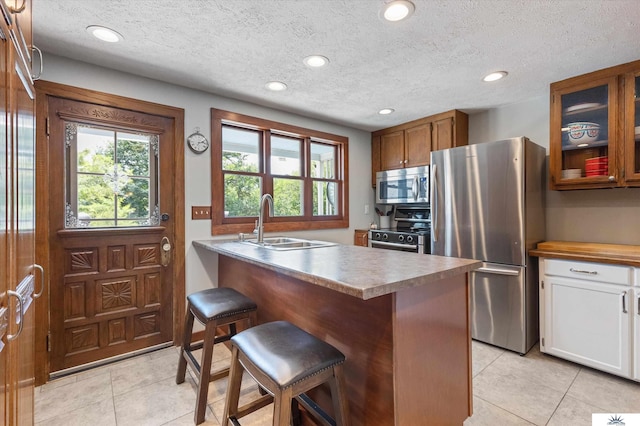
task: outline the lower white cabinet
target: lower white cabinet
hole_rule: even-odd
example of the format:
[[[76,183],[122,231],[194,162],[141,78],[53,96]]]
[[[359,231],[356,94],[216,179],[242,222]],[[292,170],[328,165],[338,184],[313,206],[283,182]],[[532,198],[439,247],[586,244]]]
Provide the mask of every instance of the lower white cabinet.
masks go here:
[[[634,365],[634,370],[633,377],[635,381],[640,381],[640,279],[636,279],[635,283],[636,285],[634,292],[635,301],[634,306],[635,311],[634,320],[633,338],[634,342],[634,349],[633,353]],[[640,268],[636,270],[640,272]],[[637,274],[636,276],[637,278],[640,274]]]
[[[640,380],[640,316],[636,315],[638,308],[640,287],[634,287],[634,268],[626,266],[540,258],[540,291],[541,351],[553,355],[620,376]]]

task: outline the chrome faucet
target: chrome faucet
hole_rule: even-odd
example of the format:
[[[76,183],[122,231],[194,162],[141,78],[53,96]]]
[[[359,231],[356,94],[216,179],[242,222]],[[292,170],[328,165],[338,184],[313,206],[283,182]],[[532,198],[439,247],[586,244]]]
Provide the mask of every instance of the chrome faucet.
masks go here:
[[[260,203],[260,208],[258,218],[257,227],[256,225],[257,231],[257,243],[263,243],[263,236],[264,232],[263,225],[263,216],[265,201],[269,206],[269,215],[274,217],[274,201],[272,196],[267,193],[262,196]]]

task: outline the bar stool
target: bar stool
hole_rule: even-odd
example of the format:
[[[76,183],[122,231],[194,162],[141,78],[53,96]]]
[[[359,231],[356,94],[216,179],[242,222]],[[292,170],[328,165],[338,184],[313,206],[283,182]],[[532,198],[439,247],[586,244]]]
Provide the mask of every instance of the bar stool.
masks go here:
[[[197,395],[195,415],[194,419],[196,424],[204,423],[209,383],[229,375],[229,368],[224,368],[212,374],[211,369],[213,350],[215,344],[227,341],[237,333],[235,324],[246,319],[249,327],[257,324],[257,306],[253,301],[232,288],[213,288],[191,294],[187,297],[188,303],[184,332],[176,378],[176,384],[184,383],[187,365],[188,363],[197,379]],[[193,344],[192,337],[194,317],[205,326],[203,341]],[[228,324],[229,334],[216,337],[216,328]],[[203,348],[200,364],[191,352]]]
[[[274,401],[273,426],[290,426],[292,411],[296,411],[298,402],[323,425],[347,426],[349,421],[344,387],[343,364],[346,357],[334,347],[286,321],[277,321],[256,326],[241,332],[231,338],[232,354],[228,387],[221,426],[228,426],[229,421],[235,425],[239,425],[238,419]],[[243,370],[248,372],[268,394],[238,408]],[[326,381],[330,385],[335,419],[332,419],[304,393]]]

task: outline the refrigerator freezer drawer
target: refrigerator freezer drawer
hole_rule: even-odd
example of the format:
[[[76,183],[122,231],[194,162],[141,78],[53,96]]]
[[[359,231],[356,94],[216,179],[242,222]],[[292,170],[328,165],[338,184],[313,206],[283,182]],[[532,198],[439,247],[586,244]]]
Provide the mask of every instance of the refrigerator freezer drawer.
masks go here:
[[[471,272],[471,294],[472,338],[520,353],[526,353],[535,342],[529,326],[531,319],[527,317],[529,299],[534,296],[531,293],[532,289],[527,287],[526,267],[489,264],[485,263],[483,267]],[[537,283],[534,283],[533,290],[537,290]]]

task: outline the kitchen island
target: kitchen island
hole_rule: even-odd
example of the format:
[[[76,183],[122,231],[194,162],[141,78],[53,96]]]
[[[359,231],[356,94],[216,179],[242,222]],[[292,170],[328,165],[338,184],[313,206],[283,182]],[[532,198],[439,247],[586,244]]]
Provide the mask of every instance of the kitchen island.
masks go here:
[[[259,322],[287,320],[333,345],[346,355],[345,372],[351,425],[373,426],[460,425],[472,412],[472,394],[471,347],[467,273],[481,265],[479,261],[343,245],[297,250],[275,251],[248,243],[224,241],[194,241],[194,246],[218,254],[218,286],[233,287],[257,302]],[[322,407],[331,412],[328,392],[320,389],[312,395]]]

